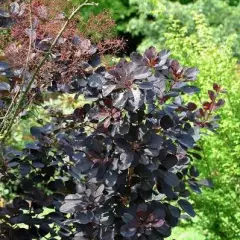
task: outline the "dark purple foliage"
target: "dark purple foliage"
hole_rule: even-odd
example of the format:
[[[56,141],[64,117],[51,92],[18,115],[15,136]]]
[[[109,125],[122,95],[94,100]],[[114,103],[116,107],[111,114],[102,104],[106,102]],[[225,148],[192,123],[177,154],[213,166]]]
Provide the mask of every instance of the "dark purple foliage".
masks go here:
[[[54,92],[60,94],[64,92],[82,94],[88,99],[92,100],[92,103],[76,109],[71,115],[53,114],[52,123],[42,127],[31,127],[31,133],[37,140],[18,153],[8,148],[3,151],[6,161],[6,172],[2,173],[2,181],[9,185],[18,185],[17,196],[12,203],[0,209],[0,218],[4,223],[1,227],[2,236],[11,236],[15,239],[41,239],[49,233],[54,240],[59,235],[61,239],[136,240],[161,240],[171,235],[171,229],[177,225],[181,216],[185,212],[194,218],[195,213],[188,199],[191,190],[200,193],[200,186],[212,186],[209,180],[198,179],[199,174],[192,161],[200,158],[196,144],[203,127],[215,131],[217,117],[212,113],[223,104],[223,100],[216,100],[222,89],[214,83],[213,90],[209,91],[209,101],[199,108],[193,102],[185,103],[181,96],[185,94],[192,94],[200,90],[192,85],[198,73],[197,69],[183,67],[175,60],[169,59],[169,51],[157,52],[153,46],[145,51],[144,55],[133,53],[130,61],[122,60],[109,71],[101,64],[68,84],[59,84],[53,82]],[[39,214],[43,212],[44,207],[50,207],[55,211],[40,218]],[[1,83],[0,91],[8,91],[8,85]],[[30,227],[25,229],[18,227],[16,223],[24,223]],[[1,63],[2,71],[8,70],[8,66]]]

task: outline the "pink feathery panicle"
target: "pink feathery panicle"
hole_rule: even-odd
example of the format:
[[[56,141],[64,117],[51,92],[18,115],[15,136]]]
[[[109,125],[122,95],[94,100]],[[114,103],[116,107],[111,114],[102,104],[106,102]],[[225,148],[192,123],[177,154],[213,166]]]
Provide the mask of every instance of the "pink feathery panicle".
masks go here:
[[[52,80],[56,80],[60,83],[70,82],[73,78],[82,74],[84,70],[81,66],[80,62],[88,62],[93,56],[97,55],[101,57],[105,54],[115,55],[124,50],[125,46],[125,42],[122,38],[118,38],[114,36],[115,23],[109,12],[106,11],[96,15],[92,15],[86,20],[81,16],[77,16],[71,21],[52,51],[51,58],[44,64],[39,73],[37,79],[37,85],[40,87],[46,87]],[[22,3],[16,6],[11,13],[12,25],[10,29],[11,37],[11,43],[5,45],[4,50],[5,55],[10,65],[14,68],[20,69],[25,66],[25,61],[29,53],[29,45],[31,39],[31,53],[29,57],[28,67],[29,72],[33,71],[49,49],[53,41],[56,37],[61,29],[67,18],[67,16],[59,9],[64,9],[63,2],[58,3],[56,8],[55,1],[32,1],[31,7],[26,3]]]

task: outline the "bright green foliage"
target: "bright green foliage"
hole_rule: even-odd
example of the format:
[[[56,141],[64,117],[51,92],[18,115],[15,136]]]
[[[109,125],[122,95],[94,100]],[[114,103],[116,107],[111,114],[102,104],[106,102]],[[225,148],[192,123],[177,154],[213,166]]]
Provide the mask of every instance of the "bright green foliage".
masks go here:
[[[165,240],[174,240],[172,239],[181,240],[206,240],[204,234],[199,231],[198,232],[195,228],[189,227],[188,227],[186,231],[186,228],[183,228],[179,226],[174,229],[173,228],[172,236],[171,236]]]
[[[186,27],[187,35],[192,34],[195,30],[195,24],[192,18],[192,12],[205,14],[207,23],[212,27],[214,37],[214,41],[219,41],[224,42],[230,34],[236,33],[238,37],[234,40],[233,47],[233,54],[240,57],[240,27],[239,23],[240,15],[240,3],[236,6],[230,6],[226,0],[201,0],[193,1],[193,3],[183,5],[177,1],[178,2],[172,2],[168,0],[148,0],[146,1],[130,0],[131,6],[137,7],[139,15],[131,20],[128,27],[128,31],[135,35],[142,34],[146,36],[145,43],[150,38],[155,38],[156,41],[160,42],[162,47],[165,41],[164,34],[168,28],[169,18],[178,19],[180,26]]]
[[[18,149],[22,149],[25,145],[26,144],[31,142],[35,139],[31,136],[30,131],[30,127],[34,125],[39,126],[47,122],[48,118],[47,114],[42,107],[38,106],[38,108],[35,104],[34,108],[30,108],[29,110],[25,111],[24,115],[22,116],[20,120],[16,125],[14,131],[12,131],[12,135],[10,139],[9,140],[9,144],[14,147]]]
[[[226,41],[221,43],[220,39],[216,39],[215,30],[208,26],[206,18],[203,14],[189,14],[189,18],[194,19],[193,24],[192,34],[189,34],[187,27],[181,27],[181,21],[176,21],[173,16],[166,18],[162,18],[162,4],[156,1],[141,4],[140,12],[149,7],[148,11],[153,13],[156,20],[150,22],[144,33],[146,36],[140,48],[155,44],[161,49],[163,45],[171,50],[174,57],[188,66],[197,66],[200,71],[198,82],[203,93],[216,81],[225,88],[228,92],[226,96],[226,104],[220,114],[222,119],[219,133],[202,140],[201,144],[203,149],[203,159],[197,163],[201,173],[205,177],[210,177],[214,183],[214,190],[205,190],[203,195],[194,195],[193,197],[199,217],[192,225],[205,235],[207,240],[236,240],[240,239],[240,215],[239,211],[240,201],[240,157],[240,136],[239,132],[240,126],[240,76],[237,67],[237,61],[232,56],[232,47],[237,35],[226,35]],[[136,23],[141,32],[140,19],[131,21]],[[146,18],[146,14],[140,17]],[[198,97],[202,98],[201,93]],[[178,9],[179,13],[182,10]]]

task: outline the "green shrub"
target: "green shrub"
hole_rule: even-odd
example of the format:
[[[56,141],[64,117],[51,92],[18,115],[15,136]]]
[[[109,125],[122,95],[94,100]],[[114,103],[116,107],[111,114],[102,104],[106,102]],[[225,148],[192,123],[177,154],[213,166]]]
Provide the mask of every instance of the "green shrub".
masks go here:
[[[188,36],[192,34],[195,30],[195,24],[192,20],[192,12],[204,14],[207,22],[212,28],[214,36],[215,36],[213,40],[217,42],[222,42],[226,41],[228,35],[235,33],[237,34],[237,38],[233,41],[233,54],[239,57],[240,55],[240,47],[239,43],[240,39],[240,35],[239,31],[240,27],[239,23],[240,13],[240,4],[236,4],[236,6],[230,6],[227,1],[221,0],[199,0],[189,4],[183,5],[177,1],[178,2],[172,2],[168,0],[150,0],[146,1],[130,0],[131,6],[137,8],[138,14],[129,22],[128,31],[136,36],[140,34],[145,36],[144,42],[147,43],[148,40],[153,38],[163,46],[165,41],[164,33],[167,32],[169,21],[172,17],[179,20],[180,26],[186,27],[186,31]]]

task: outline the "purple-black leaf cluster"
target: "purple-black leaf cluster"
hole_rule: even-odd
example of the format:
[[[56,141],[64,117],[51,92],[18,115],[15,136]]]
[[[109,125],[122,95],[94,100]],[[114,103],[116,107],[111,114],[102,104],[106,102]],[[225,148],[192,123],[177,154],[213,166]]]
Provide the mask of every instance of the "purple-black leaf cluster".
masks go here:
[[[171,231],[178,223],[182,213],[186,212],[190,216],[194,217],[195,213],[191,204],[188,200],[191,191],[201,193],[201,186],[213,186],[209,180],[201,180],[192,160],[201,158],[196,144],[203,128],[215,130],[217,117],[212,112],[223,104],[223,100],[216,100],[222,88],[215,84],[209,94],[210,100],[199,107],[195,103],[183,101],[183,94],[194,94],[200,90],[192,85],[199,70],[181,66],[177,61],[170,58],[170,53],[165,50],[158,53],[154,47],[150,47],[144,54],[132,53],[129,60],[124,59],[109,69],[102,64],[91,66],[91,62],[83,63],[92,70],[86,71],[78,78],[73,78],[70,83],[52,83],[53,89],[50,85],[47,91],[53,91],[58,94],[67,93],[75,93],[76,101],[79,95],[83,95],[89,102],[82,107],[78,107],[69,115],[52,113],[52,122],[42,127],[31,127],[31,133],[36,141],[26,146],[20,153],[8,148],[3,149],[7,168],[2,177],[6,184],[18,186],[17,196],[11,203],[0,209],[0,218],[4,223],[1,230],[5,236],[13,236],[13,239],[40,239],[50,234],[53,240],[59,235],[61,239],[116,240],[161,240],[171,235]],[[53,212],[41,215],[46,207],[51,208]],[[2,82],[0,92],[9,89]],[[29,228],[20,228],[18,223],[25,223]],[[0,71],[9,69],[2,63]]]

